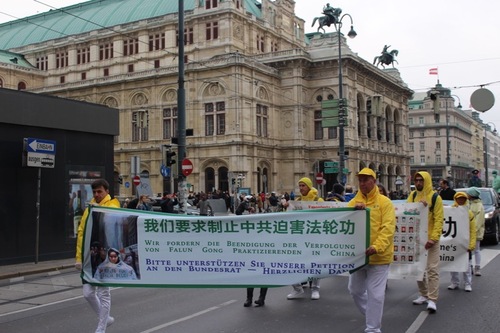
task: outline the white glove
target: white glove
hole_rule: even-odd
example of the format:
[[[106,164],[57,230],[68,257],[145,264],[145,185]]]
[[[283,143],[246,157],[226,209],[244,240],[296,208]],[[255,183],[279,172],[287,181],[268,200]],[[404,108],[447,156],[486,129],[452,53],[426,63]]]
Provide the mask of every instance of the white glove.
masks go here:
[[[75,269],[81,271],[82,269],[82,263],[80,262],[76,262],[75,265]]]

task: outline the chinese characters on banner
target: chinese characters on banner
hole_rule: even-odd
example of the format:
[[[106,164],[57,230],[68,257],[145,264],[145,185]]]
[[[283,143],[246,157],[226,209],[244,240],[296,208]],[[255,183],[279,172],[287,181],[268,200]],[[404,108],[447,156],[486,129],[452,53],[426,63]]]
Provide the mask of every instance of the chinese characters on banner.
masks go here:
[[[166,286],[176,287],[185,286],[208,287],[212,286],[227,287],[258,286],[281,286],[302,282],[314,277],[325,277],[345,273],[363,266],[367,261],[364,253],[369,239],[369,211],[356,211],[350,208],[319,210],[285,213],[257,214],[237,216],[212,217],[181,215],[171,215],[151,212],[92,206],[86,226],[83,250],[84,265],[83,280],[95,284],[115,285]],[[99,244],[105,248],[117,248],[120,252],[123,264],[114,266],[110,259],[100,258],[106,262],[104,279],[94,272],[104,271],[103,264],[98,264],[90,248],[92,244]],[[131,279],[124,264],[134,268],[136,278]]]

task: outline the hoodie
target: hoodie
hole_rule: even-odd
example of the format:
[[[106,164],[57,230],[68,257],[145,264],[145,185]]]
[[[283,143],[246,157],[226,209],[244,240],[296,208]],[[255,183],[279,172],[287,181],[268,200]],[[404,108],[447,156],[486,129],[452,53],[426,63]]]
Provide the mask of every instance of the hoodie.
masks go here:
[[[433,206],[432,212],[429,208],[428,217],[428,231],[429,239],[435,242],[439,242],[442,232],[444,217],[443,204],[440,196],[437,196],[434,207]],[[407,202],[419,202],[422,200],[426,200],[428,209],[432,203],[432,197],[435,192],[432,186],[432,179],[429,173],[424,171],[420,171],[415,174],[414,178],[418,174],[424,179],[424,183],[422,191],[414,190],[408,197]],[[416,195],[414,199],[413,193],[416,192]]]

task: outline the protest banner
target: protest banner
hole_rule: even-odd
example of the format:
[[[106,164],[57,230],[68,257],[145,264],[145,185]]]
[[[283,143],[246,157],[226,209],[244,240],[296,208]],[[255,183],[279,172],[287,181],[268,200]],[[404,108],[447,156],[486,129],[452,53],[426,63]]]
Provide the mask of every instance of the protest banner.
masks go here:
[[[365,253],[369,238],[369,211],[349,208],[306,210],[296,212],[213,217],[182,215],[172,215],[152,212],[94,206],[91,210],[86,223],[82,253],[83,261],[82,279],[94,285],[156,287],[215,287],[280,286],[303,282],[315,277],[321,278],[341,274],[361,267],[367,263]],[[104,260],[94,248],[117,248],[121,254],[121,265],[110,263],[109,258],[99,266],[98,262]],[[136,273],[130,274],[131,267]]]

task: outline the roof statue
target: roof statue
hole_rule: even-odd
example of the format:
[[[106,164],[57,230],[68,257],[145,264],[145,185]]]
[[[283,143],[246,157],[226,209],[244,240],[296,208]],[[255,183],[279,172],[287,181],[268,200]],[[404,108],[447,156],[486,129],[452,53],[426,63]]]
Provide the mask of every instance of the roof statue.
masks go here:
[[[315,25],[316,21],[318,21],[319,26],[317,30],[318,32],[323,29],[323,33],[325,33],[324,26],[328,26],[329,27],[333,24],[337,24],[339,21],[339,17],[342,12],[342,8],[333,8],[328,2],[324,7],[322,12],[324,16],[314,18],[311,26]]]
[[[376,56],[374,59],[373,64],[378,67],[380,63],[384,69],[386,67],[383,65],[390,65],[392,64],[393,69],[394,67],[394,62],[398,63],[395,58],[398,54],[398,50],[394,49],[389,52],[388,49],[392,46],[388,45],[385,45],[382,52],[380,56]]]

